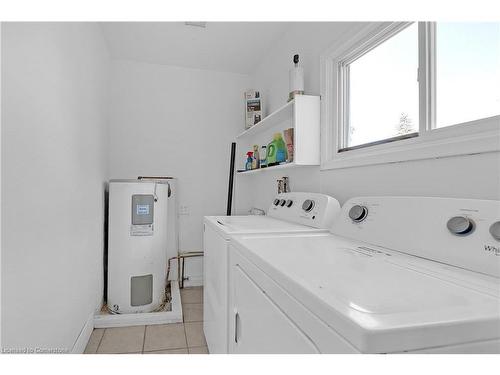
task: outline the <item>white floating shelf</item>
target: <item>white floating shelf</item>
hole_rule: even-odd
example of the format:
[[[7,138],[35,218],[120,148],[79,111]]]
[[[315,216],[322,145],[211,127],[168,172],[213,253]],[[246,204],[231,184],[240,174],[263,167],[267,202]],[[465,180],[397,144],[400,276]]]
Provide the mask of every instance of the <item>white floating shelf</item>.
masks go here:
[[[287,164],[282,164],[265,168],[247,171],[238,172],[238,174],[252,174],[269,170],[295,167],[300,166],[318,166],[320,163],[320,96],[298,95],[291,101],[285,104],[255,125],[249,129],[236,136],[238,154],[240,157],[239,168],[243,169],[245,164],[244,157],[247,151],[251,151],[254,145],[260,146],[269,144],[272,140],[275,133],[283,133],[285,129],[293,128],[294,136],[294,154],[293,161]]]
[[[250,128],[239,134],[236,138],[239,139],[245,137],[249,137],[266,130],[272,128],[272,127],[281,123],[289,118],[291,118],[292,114],[293,107],[295,103],[295,98],[293,100],[287,103],[272,113]]]
[[[266,172],[283,169],[291,168],[296,167],[301,167],[314,166],[316,165],[311,165],[297,164],[293,162],[289,163],[283,164],[281,164],[273,166],[262,168],[250,170],[241,171],[237,171],[238,174],[252,174],[260,172]]]

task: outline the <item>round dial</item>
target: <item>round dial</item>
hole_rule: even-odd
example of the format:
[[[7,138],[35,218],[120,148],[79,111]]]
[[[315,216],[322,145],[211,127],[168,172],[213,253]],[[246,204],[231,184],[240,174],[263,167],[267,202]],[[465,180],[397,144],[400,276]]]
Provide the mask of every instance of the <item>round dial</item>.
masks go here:
[[[302,208],[305,212],[309,212],[314,208],[315,202],[312,200],[308,199],[306,200],[305,200],[302,206]]]
[[[493,238],[494,238],[498,241],[500,241],[500,221],[497,221],[490,226],[489,231]]]
[[[453,234],[458,235],[466,235],[470,233],[474,230],[474,222],[470,219],[466,217],[462,216],[456,216],[449,219],[447,223],[447,227],[449,231]]]
[[[287,207],[291,207],[293,205],[293,201],[289,199],[289,200],[286,201],[286,205]]]
[[[279,206],[284,206],[286,202],[284,199],[281,199],[279,203],[281,205]]]
[[[364,220],[367,216],[368,215],[368,211],[367,207],[359,205],[354,205],[349,211],[348,216],[355,222],[360,222]]]
[[[275,206],[279,206],[278,205],[280,201],[280,200],[276,198],[277,199],[274,199],[273,203]]]

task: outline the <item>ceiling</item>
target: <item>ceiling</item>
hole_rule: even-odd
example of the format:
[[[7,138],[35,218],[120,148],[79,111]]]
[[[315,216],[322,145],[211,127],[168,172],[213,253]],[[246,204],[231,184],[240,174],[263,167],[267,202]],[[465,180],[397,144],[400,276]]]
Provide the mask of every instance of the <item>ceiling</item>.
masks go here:
[[[101,24],[106,39],[113,58],[202,69],[249,74],[256,68],[263,55],[271,48],[272,44],[284,34],[291,24],[283,22],[207,22],[205,28],[188,26],[183,22],[106,22]]]

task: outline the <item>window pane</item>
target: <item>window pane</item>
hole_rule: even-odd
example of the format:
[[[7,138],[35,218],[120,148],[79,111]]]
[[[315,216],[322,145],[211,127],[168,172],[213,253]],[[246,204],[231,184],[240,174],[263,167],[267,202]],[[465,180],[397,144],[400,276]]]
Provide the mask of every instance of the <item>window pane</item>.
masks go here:
[[[418,24],[413,24],[353,62],[349,66],[348,133],[347,146],[350,147],[410,133],[418,132],[418,83],[417,79],[418,57]]]
[[[436,127],[442,127],[493,116],[500,114],[500,23],[436,23]]]

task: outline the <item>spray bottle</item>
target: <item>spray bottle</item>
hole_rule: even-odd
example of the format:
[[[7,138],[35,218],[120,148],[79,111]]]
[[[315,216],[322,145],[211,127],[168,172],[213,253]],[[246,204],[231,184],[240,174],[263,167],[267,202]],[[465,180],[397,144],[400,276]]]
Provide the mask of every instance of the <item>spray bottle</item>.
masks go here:
[[[245,166],[245,170],[251,170],[252,168],[252,160],[253,152],[250,151],[246,153],[247,157],[247,158]]]

